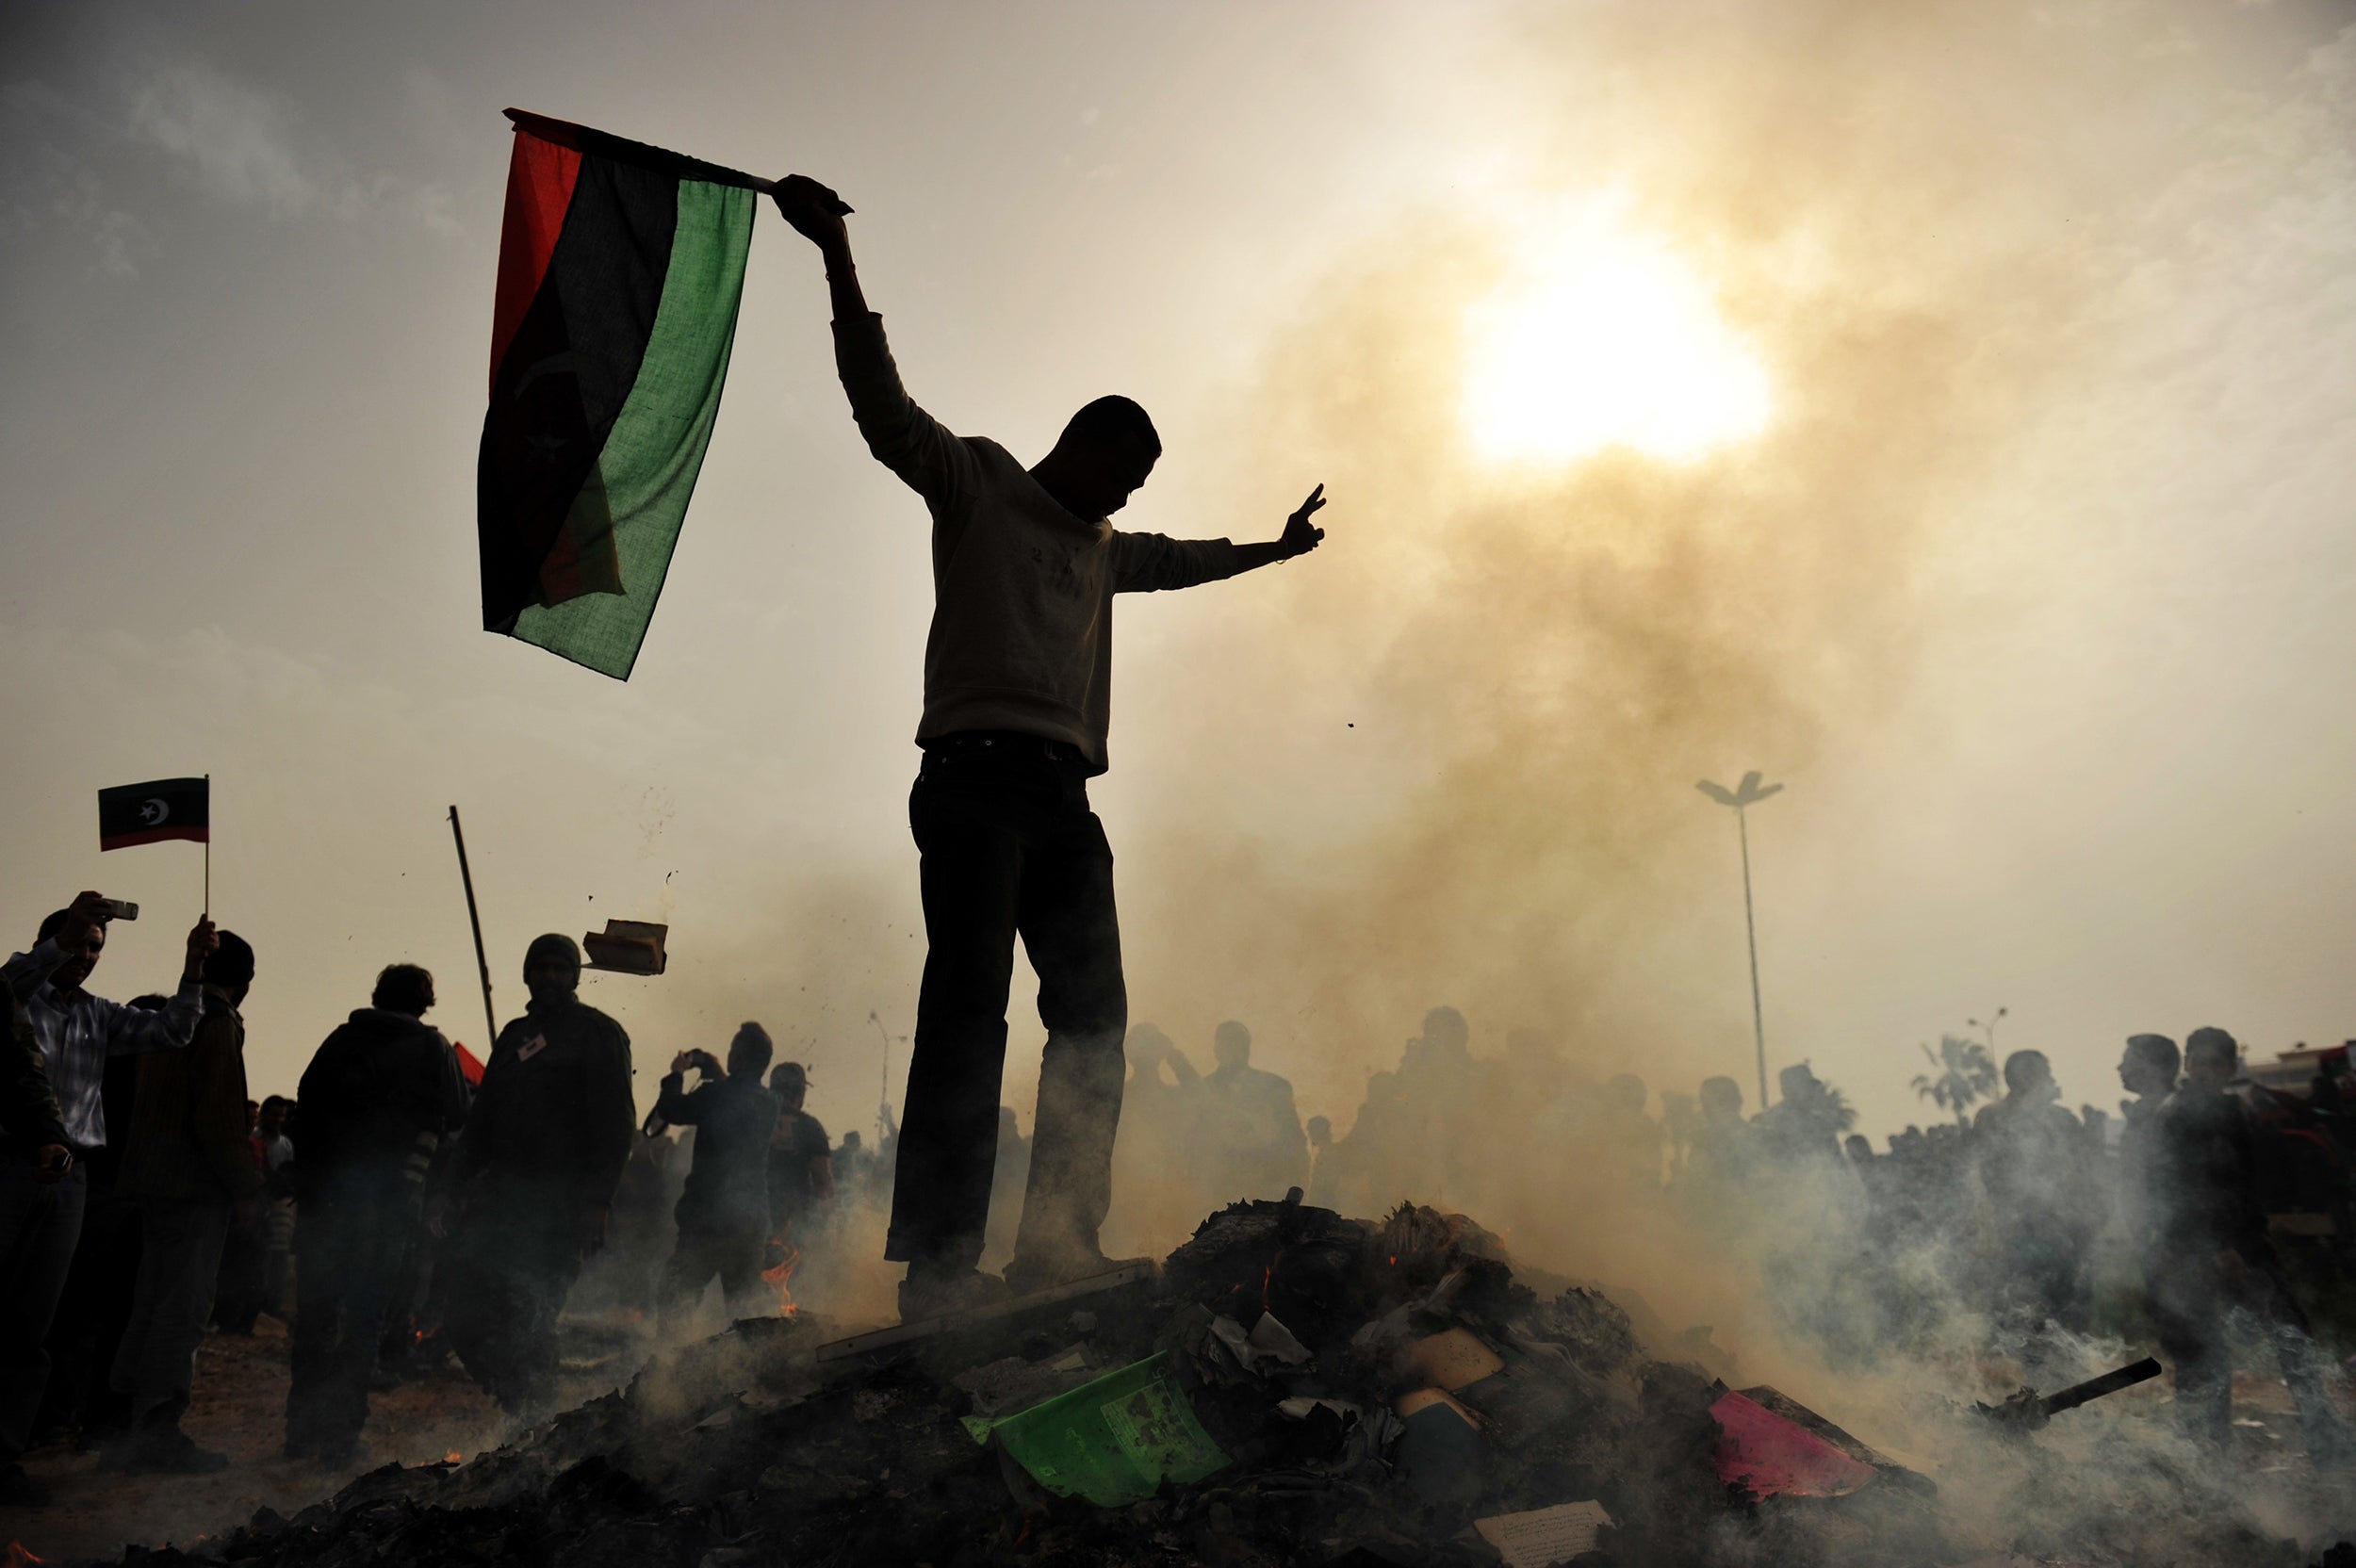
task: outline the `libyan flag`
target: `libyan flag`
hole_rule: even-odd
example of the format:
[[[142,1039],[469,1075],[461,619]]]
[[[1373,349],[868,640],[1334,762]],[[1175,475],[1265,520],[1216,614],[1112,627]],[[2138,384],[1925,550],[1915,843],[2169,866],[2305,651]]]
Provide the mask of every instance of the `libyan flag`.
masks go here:
[[[205,777],[183,777],[99,790],[98,794],[101,852],[172,840],[209,841],[209,780]]]
[[[589,129],[509,109],[515,123],[497,284],[489,399],[478,462],[478,509],[484,626],[617,678],[629,678],[656,606],[714,423],[728,368],[758,194],[750,176]]]

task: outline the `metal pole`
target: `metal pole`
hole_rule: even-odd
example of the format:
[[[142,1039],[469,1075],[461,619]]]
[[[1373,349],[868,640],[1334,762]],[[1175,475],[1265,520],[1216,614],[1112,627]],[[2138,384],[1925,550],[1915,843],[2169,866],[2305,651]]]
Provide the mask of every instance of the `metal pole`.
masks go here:
[[[449,820],[452,827],[466,901],[477,959],[486,1021],[484,1058],[487,1062],[498,1034],[492,998],[491,983],[476,902],[458,809],[453,803],[449,809]]]
[[[1754,1007],[1755,1039],[1761,1110],[1769,1103],[1764,1054],[1763,1023],[1750,871],[1747,849],[1746,810],[1738,806],[1737,813],[1742,862],[1746,927]]]

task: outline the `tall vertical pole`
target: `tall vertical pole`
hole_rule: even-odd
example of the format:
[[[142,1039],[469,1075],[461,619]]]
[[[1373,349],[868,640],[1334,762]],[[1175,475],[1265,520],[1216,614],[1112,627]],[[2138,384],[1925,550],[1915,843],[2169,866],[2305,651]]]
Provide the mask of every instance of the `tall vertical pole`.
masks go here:
[[[1739,835],[1741,842],[1751,985],[1754,1004],[1755,1039],[1760,1106],[1763,1110],[1769,1103],[1764,1054],[1763,1023],[1750,870],[1747,850],[1746,811],[1738,806],[1737,810]]]
[[[453,803],[449,808],[449,818],[452,830],[461,869],[476,955],[486,1021],[484,1058],[487,1062],[498,1034],[492,1000],[491,985],[483,936],[458,809]]]

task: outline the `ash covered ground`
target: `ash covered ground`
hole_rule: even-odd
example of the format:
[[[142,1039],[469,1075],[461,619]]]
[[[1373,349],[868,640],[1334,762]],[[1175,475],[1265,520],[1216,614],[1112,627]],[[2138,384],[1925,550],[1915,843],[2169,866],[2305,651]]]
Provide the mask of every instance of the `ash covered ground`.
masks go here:
[[[2008,1366],[1961,1364],[1764,1385],[1694,1326],[1660,1321],[1641,1298],[1518,1266],[1470,1219],[1406,1206],[1377,1222],[1288,1202],[1224,1209],[1161,1264],[1055,1299],[859,1338],[812,1315],[753,1319],[647,1360],[595,1316],[564,1322],[567,1394],[597,1391],[550,1421],[515,1431],[455,1373],[435,1372],[381,1398],[370,1429],[376,1466],[350,1478],[277,1462],[257,1443],[286,1378],[282,1338],[208,1339],[210,1399],[189,1425],[239,1460],[221,1478],[131,1481],[59,1454],[45,1466],[63,1504],[25,1544],[45,1559],[292,1563],[508,1562],[729,1568],[754,1564],[1468,1564],[1508,1561],[1481,1527],[1579,1503],[1596,1504],[1586,1564],[2300,1564],[2321,1560],[2356,1511],[2356,1488],[2306,1463],[2279,1383],[2245,1380],[2233,1453],[2206,1456],[2175,1437],[2163,1382],[2149,1382],[2028,1429],[2006,1428],[1972,1407],[1972,1387],[2000,1393]],[[1039,1465],[1038,1433],[991,1423],[1077,1403],[1140,1365],[1153,1381],[1138,1421],[1180,1424],[1144,1441],[1170,1474],[1086,1476]],[[1091,1502],[1073,1482],[1130,1492]]]

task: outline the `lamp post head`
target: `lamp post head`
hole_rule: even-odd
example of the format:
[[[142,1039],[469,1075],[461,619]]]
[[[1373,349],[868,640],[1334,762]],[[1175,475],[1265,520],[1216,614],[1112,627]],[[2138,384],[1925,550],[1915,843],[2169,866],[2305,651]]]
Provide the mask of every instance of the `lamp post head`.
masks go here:
[[[1735,790],[1729,791],[1723,786],[1708,780],[1697,781],[1696,788],[1716,803],[1740,809],[1771,797],[1783,790],[1783,784],[1761,785],[1762,775],[1755,770],[1745,774]]]

